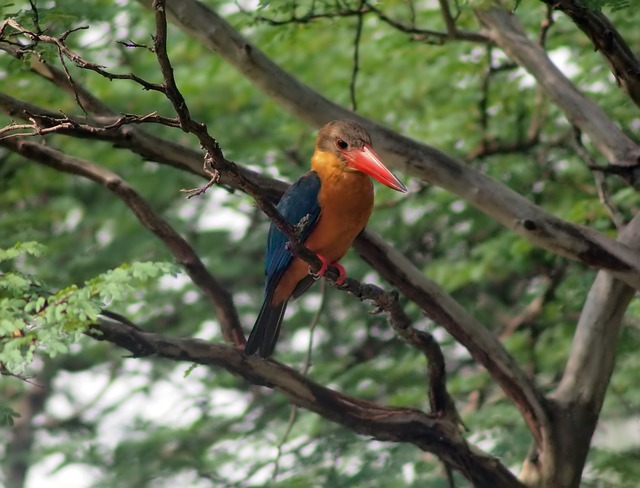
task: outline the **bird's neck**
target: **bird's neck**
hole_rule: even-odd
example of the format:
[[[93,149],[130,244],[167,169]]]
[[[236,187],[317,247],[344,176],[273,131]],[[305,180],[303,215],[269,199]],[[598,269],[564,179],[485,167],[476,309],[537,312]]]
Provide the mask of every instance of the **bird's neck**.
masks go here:
[[[311,169],[319,174],[323,174],[329,171],[333,171],[340,170],[345,166],[334,154],[316,149],[311,159]]]
[[[368,180],[368,176],[361,172],[348,167],[345,163],[332,153],[324,151],[316,150],[311,160],[311,169],[320,175],[321,180],[333,179],[340,175],[340,179],[353,180]]]
[[[327,198],[327,202],[334,202],[338,205],[342,205],[349,206],[358,200],[365,206],[372,205],[373,199],[373,185],[370,177],[363,172],[352,169],[348,167],[334,155],[330,153],[317,150],[312,158],[312,170],[317,173],[322,183],[321,195],[322,199]]]

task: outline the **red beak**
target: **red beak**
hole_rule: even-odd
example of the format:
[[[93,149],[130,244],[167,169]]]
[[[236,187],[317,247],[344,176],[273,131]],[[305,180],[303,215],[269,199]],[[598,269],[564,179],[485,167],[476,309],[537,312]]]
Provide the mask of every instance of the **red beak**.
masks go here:
[[[367,174],[383,184],[399,192],[406,193],[407,189],[393,174],[383,163],[379,156],[373,150],[366,142],[362,148],[355,148],[341,154],[349,161],[349,166]]]

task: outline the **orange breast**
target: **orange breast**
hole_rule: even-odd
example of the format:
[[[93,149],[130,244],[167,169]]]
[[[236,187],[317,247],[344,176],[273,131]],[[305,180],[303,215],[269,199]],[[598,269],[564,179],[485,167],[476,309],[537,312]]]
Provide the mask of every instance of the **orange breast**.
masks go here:
[[[329,165],[317,167],[313,167],[318,173],[322,182],[319,194],[319,201],[321,208],[321,213],[314,229],[305,242],[308,248],[324,257],[330,262],[335,262],[343,257],[359,233],[363,230],[367,223],[373,207],[373,186],[369,177],[361,172],[346,170]],[[308,274],[308,264],[296,257],[282,277],[275,291],[272,303],[278,303],[287,300],[300,280]]]
[[[321,176],[322,184],[319,195],[319,201],[321,208],[321,214],[314,230],[307,239],[305,243],[310,249],[322,255],[330,262],[335,262],[344,256],[356,237],[365,227],[371,214],[373,206],[373,187],[370,178],[363,173],[352,171],[333,171]]]

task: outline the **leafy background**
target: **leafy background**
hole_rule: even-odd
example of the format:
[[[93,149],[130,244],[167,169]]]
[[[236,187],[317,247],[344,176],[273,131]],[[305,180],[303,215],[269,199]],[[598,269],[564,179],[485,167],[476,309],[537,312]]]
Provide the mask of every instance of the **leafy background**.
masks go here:
[[[105,188],[28,162],[9,151],[0,150],[1,334],[5,335],[0,357],[9,372],[30,377],[2,376],[0,410],[5,438],[26,417],[32,421],[32,443],[19,453],[29,468],[26,486],[244,486],[264,484],[278,467],[279,475],[269,486],[448,486],[442,464],[411,446],[368,441],[306,411],[298,411],[289,434],[289,405],[277,393],[254,387],[222,370],[123,357],[123,351],[80,334],[104,304],[149,331],[221,341],[216,318],[196,287],[171,262],[171,255]],[[513,67],[499,50],[468,42],[424,43],[368,15],[363,23],[356,88],[357,112],[464,160],[558,216],[616,236],[616,227],[598,197],[593,175],[574,149],[572,127],[521,68]],[[497,334],[503,334],[506,347],[546,390],[558,384],[577,318],[596,272],[535,248],[452,193],[409,180],[411,194],[405,198],[377,185],[376,208],[369,225]],[[185,201],[179,189],[201,184],[195,176],[150,162],[103,142],[48,135],[47,142],[70,154],[102,164],[127,179],[194,247],[209,268],[232,293],[246,331],[252,325],[262,297],[262,258],[268,223],[246,195],[215,188],[201,198]],[[424,358],[400,342],[383,319],[344,293],[318,285],[291,307],[277,351],[279,361],[301,368],[305,358],[311,321],[323,303],[314,334],[312,379],[359,397],[393,405],[426,408]],[[171,29],[169,49],[177,81],[195,118],[204,122],[222,145],[228,159],[290,182],[307,169],[315,132],[282,110],[226,63],[177,29]],[[347,17],[273,26],[259,18],[283,19],[307,13],[313,3],[331,10],[333,3],[276,1],[254,5],[209,1],[226,19],[288,71],[331,100],[349,107],[356,19]],[[584,478],[584,486],[637,486],[639,442],[640,307],[633,301],[625,318],[616,367]],[[83,24],[90,28],[69,37],[69,46],[115,72],[133,72],[146,79],[161,81],[154,54],[120,45],[115,41],[151,42],[153,15],[135,1],[57,1],[39,6],[40,22],[55,34]],[[413,321],[435,333],[447,356],[448,386],[470,431],[468,438],[517,471],[531,440],[521,417],[494,382],[446,332],[407,303]],[[613,82],[611,73],[587,38],[565,17],[557,14],[545,46],[560,68],[637,141],[640,127],[637,108]],[[119,112],[174,115],[164,97],[127,81],[112,81],[70,66],[72,77]],[[28,71],[24,63],[2,53],[0,57],[0,91],[52,110],[80,113],[74,99]],[[604,10],[634,49],[640,50],[639,11],[617,2]],[[620,219],[627,220],[638,211],[638,194],[618,179],[606,179]],[[515,12],[531,36],[537,35],[547,10],[540,2],[522,1]],[[436,3],[416,1],[416,24],[445,30]],[[385,286],[380,277],[352,252],[342,261],[351,276]],[[412,13],[405,2],[388,1],[380,5],[388,16],[408,22]],[[5,469],[0,479],[10,487],[16,461],[9,443],[0,446]],[[151,125],[145,129],[198,149],[194,139],[176,130]],[[28,4],[1,5],[2,14],[29,22]],[[471,7],[460,3],[459,28],[478,30]],[[512,327],[527,305],[545,296],[533,319]],[[513,143],[513,150],[485,155],[478,148],[488,142]],[[23,338],[6,338],[25,320],[35,324]],[[539,140],[526,145],[528,127],[540,120]],[[58,54],[45,49],[44,55],[54,63]],[[41,313],[43,292],[52,295]]]

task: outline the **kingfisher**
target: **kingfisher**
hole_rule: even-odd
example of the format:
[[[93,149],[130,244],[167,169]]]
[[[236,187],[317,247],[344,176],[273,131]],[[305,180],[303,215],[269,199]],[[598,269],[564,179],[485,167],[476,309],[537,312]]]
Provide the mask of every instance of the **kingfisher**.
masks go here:
[[[322,263],[321,269],[313,275],[306,261],[292,255],[288,247],[288,238],[272,223],[269,232],[265,263],[266,284],[263,303],[244,349],[245,355],[267,358],[273,354],[289,298],[297,298],[307,290],[315,280],[324,275],[330,265],[339,270],[338,284],[342,284],[346,276],[345,268],[338,263],[364,228],[371,214],[374,201],[373,185],[370,177],[397,191],[404,193],[408,190],[387,168],[373,149],[370,136],[360,124],[351,120],[330,121],[319,131],[316,141],[315,151],[311,160],[311,170],[294,182],[284,194],[277,207],[282,216],[296,228],[304,245],[318,255]]]

